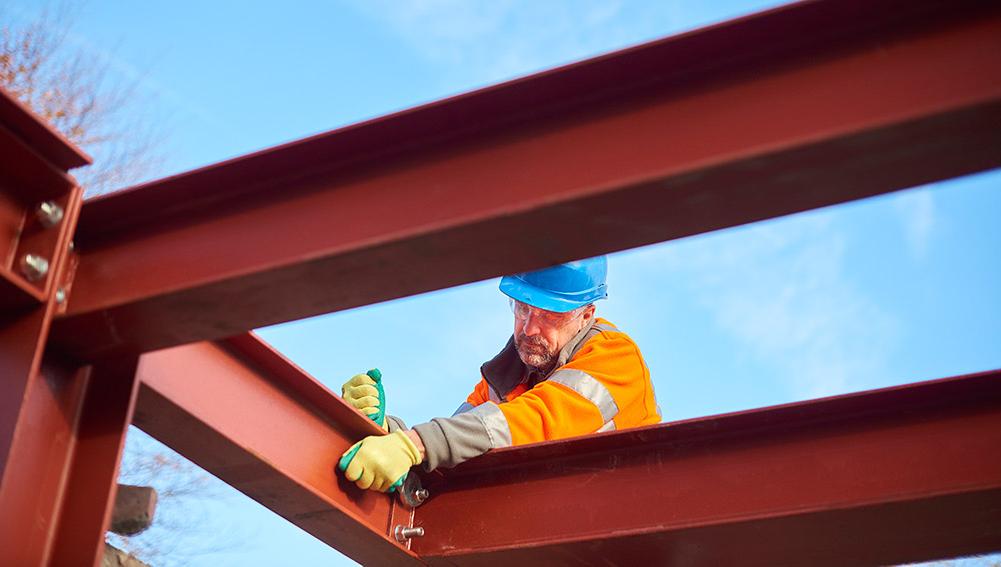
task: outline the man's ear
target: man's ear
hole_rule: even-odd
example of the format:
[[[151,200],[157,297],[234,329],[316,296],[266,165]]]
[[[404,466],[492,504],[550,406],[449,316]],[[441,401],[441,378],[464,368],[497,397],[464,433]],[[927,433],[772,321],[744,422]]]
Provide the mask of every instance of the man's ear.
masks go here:
[[[594,304],[591,304],[586,307],[584,314],[584,321],[590,321],[594,316],[596,310]]]

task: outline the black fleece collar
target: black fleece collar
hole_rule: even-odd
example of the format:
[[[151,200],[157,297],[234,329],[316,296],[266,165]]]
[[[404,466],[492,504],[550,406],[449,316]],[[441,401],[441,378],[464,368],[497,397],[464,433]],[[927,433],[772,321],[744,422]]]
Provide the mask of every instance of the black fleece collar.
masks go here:
[[[491,388],[505,401],[508,393],[521,383],[527,381],[533,386],[547,379],[557,369],[566,364],[589,338],[600,331],[594,328],[595,318],[592,318],[591,322],[587,325],[565,345],[558,355],[556,363],[550,371],[545,374],[524,364],[521,360],[514,343],[514,335],[511,336],[504,347],[495,357],[481,365],[481,374]]]

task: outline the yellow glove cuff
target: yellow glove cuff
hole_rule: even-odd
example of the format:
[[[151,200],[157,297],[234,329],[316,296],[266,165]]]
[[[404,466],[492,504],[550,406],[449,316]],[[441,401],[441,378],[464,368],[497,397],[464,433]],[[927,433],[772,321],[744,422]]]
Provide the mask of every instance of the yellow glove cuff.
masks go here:
[[[416,466],[422,463],[423,459],[418,448],[404,431],[399,430],[390,434],[397,436],[403,441],[403,447],[405,452],[410,456],[412,465]]]

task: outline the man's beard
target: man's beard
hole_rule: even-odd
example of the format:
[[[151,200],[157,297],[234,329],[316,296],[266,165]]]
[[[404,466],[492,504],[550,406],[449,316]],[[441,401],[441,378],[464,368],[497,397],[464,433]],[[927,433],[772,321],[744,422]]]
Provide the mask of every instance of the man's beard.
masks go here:
[[[538,335],[530,337],[520,333],[516,338],[515,344],[522,362],[529,366],[542,370],[548,369],[555,361],[556,353],[551,351],[549,343],[543,337]]]

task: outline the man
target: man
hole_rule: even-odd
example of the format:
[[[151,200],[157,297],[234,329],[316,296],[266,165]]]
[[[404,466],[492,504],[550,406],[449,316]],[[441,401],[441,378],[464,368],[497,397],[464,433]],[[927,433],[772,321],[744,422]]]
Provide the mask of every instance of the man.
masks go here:
[[[451,418],[436,418],[409,429],[394,416],[382,417],[384,396],[379,376],[359,374],[343,385],[342,394],[350,404],[379,421],[389,435],[367,437],[346,452],[341,461],[346,478],[364,489],[388,491],[404,477],[411,467],[422,463],[427,471],[440,467],[449,468],[492,449],[658,423],[661,418],[647,366],[634,342],[608,321],[595,317],[595,301],[606,298],[607,261],[603,256],[502,278],[499,289],[508,296],[514,315],[514,332],[502,352],[481,366],[482,379]]]

